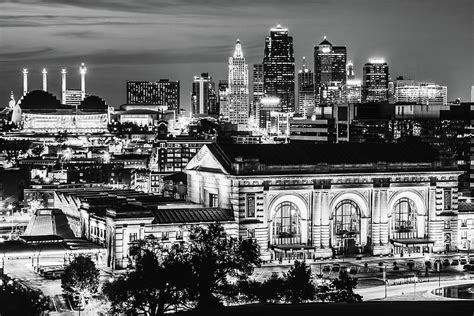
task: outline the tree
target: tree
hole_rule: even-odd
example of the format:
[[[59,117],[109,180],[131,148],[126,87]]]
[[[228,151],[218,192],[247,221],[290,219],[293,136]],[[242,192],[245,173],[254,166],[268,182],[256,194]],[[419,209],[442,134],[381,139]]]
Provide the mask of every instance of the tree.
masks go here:
[[[346,270],[342,269],[339,273],[339,277],[335,279],[331,282],[335,290],[331,292],[330,300],[336,302],[346,302],[350,303],[357,302],[361,302],[363,297],[353,291],[357,285],[357,278],[353,278],[349,276]]]
[[[49,309],[49,297],[44,296],[41,291],[31,289],[20,283],[12,280],[8,280],[0,279],[0,315],[38,315]]]
[[[67,266],[61,280],[61,285],[65,293],[71,295],[78,295],[80,300],[80,305],[84,307],[93,294],[97,293],[99,282],[99,271],[96,267],[94,262],[88,256],[79,255]]]
[[[31,154],[35,157],[39,157],[43,152],[45,148],[43,145],[38,145],[31,148]]]
[[[285,294],[285,280],[278,275],[277,273],[273,273],[271,277],[263,282],[259,282],[255,280],[244,280],[238,283],[238,287],[241,293],[243,294],[246,301],[249,302],[278,303],[281,301]]]
[[[261,264],[259,245],[252,239],[238,240],[227,235],[222,225],[218,224],[210,224],[207,228],[200,226],[192,227],[191,234],[194,238],[190,244],[190,256],[193,269],[193,279],[196,293],[197,307],[203,309],[221,305],[221,299],[229,294],[229,286],[231,278],[239,280],[244,279],[250,275],[255,267]]]
[[[311,269],[305,262],[301,262],[296,260],[294,264],[290,269],[286,275],[285,284],[286,291],[285,296],[286,300],[294,304],[297,303],[301,303],[305,301],[313,300],[315,296],[315,288],[313,283],[313,279]]]
[[[187,249],[177,243],[169,249],[164,249],[156,238],[150,237],[139,241],[131,248],[130,252],[133,262],[134,270],[103,286],[103,293],[111,301],[112,313],[125,313],[135,314],[139,311],[151,315],[162,315],[173,308],[182,307],[187,307],[187,303],[190,299],[190,281],[192,277],[189,256]]]

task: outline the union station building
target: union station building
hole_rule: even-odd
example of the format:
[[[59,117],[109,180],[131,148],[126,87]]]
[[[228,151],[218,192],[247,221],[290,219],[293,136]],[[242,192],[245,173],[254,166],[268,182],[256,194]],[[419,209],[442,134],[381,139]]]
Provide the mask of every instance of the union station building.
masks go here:
[[[188,198],[191,202],[205,206],[231,210],[238,226],[238,235],[242,238],[255,238],[259,243],[264,259],[303,258],[328,258],[334,255],[364,253],[376,255],[395,253],[408,256],[413,253],[452,251],[457,250],[458,212],[458,178],[461,173],[452,165],[444,165],[439,161],[438,152],[425,143],[373,144],[364,143],[315,144],[292,143],[283,145],[259,145],[209,144],[204,146],[188,164],[185,171],[188,176]]]

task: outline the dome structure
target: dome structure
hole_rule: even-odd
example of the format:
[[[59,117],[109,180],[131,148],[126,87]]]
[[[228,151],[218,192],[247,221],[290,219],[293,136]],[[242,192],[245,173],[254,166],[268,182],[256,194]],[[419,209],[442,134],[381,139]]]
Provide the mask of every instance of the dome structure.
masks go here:
[[[71,108],[62,104],[55,96],[48,92],[40,90],[34,90],[29,92],[24,96],[23,96],[19,102],[19,104],[22,110],[34,110],[39,111],[46,110],[67,109]]]
[[[59,209],[52,209],[38,209],[32,217],[29,222],[22,237],[25,236],[57,236],[61,237],[65,239],[74,239],[75,236],[71,228],[70,228],[68,220],[65,214]]]
[[[103,99],[97,96],[91,95],[92,96],[88,96],[82,101],[81,102],[79,106],[78,105],[79,110],[87,112],[107,112],[108,105],[107,107],[107,105]]]

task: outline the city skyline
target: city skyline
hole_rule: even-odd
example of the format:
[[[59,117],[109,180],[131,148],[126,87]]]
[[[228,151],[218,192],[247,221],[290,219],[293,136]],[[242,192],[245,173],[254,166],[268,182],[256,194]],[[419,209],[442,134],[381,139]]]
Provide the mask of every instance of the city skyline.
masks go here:
[[[145,80],[157,81],[161,79],[180,80],[182,107],[189,111],[189,98],[193,76],[207,71],[217,82],[227,77],[226,59],[232,53],[236,38],[241,39],[249,66],[262,61],[267,32],[278,23],[288,28],[294,40],[296,70],[301,67],[301,57],[306,55],[307,67],[313,68],[312,48],[326,36],[332,44],[347,46],[347,59],[353,61],[356,77],[361,79],[363,64],[373,57],[383,57],[388,61],[392,80],[400,75],[418,81],[428,81],[448,86],[448,101],[459,97],[465,101],[469,100],[473,76],[472,48],[466,47],[466,43],[472,42],[472,2],[462,0],[446,3],[442,1],[404,1],[393,3],[386,1],[299,1],[288,4],[262,1],[252,5],[253,10],[247,9],[251,2],[227,3],[202,3],[198,1],[146,2],[139,5],[119,1],[112,4],[103,0],[90,5],[81,1],[70,2],[66,5],[59,1],[10,1],[2,5],[0,40],[2,45],[0,68],[0,98],[6,107],[12,89],[18,99],[22,94],[21,69],[29,68],[29,90],[41,89],[41,69],[48,69],[48,89],[60,99],[61,93],[61,68],[67,68],[71,88],[79,87],[79,77],[74,74],[82,61],[88,66],[88,93],[99,95],[110,105],[117,106],[126,103],[126,80]],[[385,12],[384,20],[366,21],[369,17]]]

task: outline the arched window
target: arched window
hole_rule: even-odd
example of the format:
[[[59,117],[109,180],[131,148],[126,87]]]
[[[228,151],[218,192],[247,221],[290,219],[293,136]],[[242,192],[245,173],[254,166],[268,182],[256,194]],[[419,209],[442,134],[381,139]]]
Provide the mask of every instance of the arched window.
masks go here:
[[[296,236],[300,234],[300,213],[298,207],[294,203],[290,202],[284,202],[277,206],[274,218],[273,234],[282,237],[292,237]]]
[[[393,227],[394,231],[407,232],[416,230],[416,207],[413,201],[407,198],[402,198],[397,201],[394,207]]]
[[[358,234],[360,231],[360,210],[357,204],[350,200],[344,200],[337,204],[335,211],[333,220],[334,222],[334,233],[337,235],[341,235],[350,233],[354,234]]]

